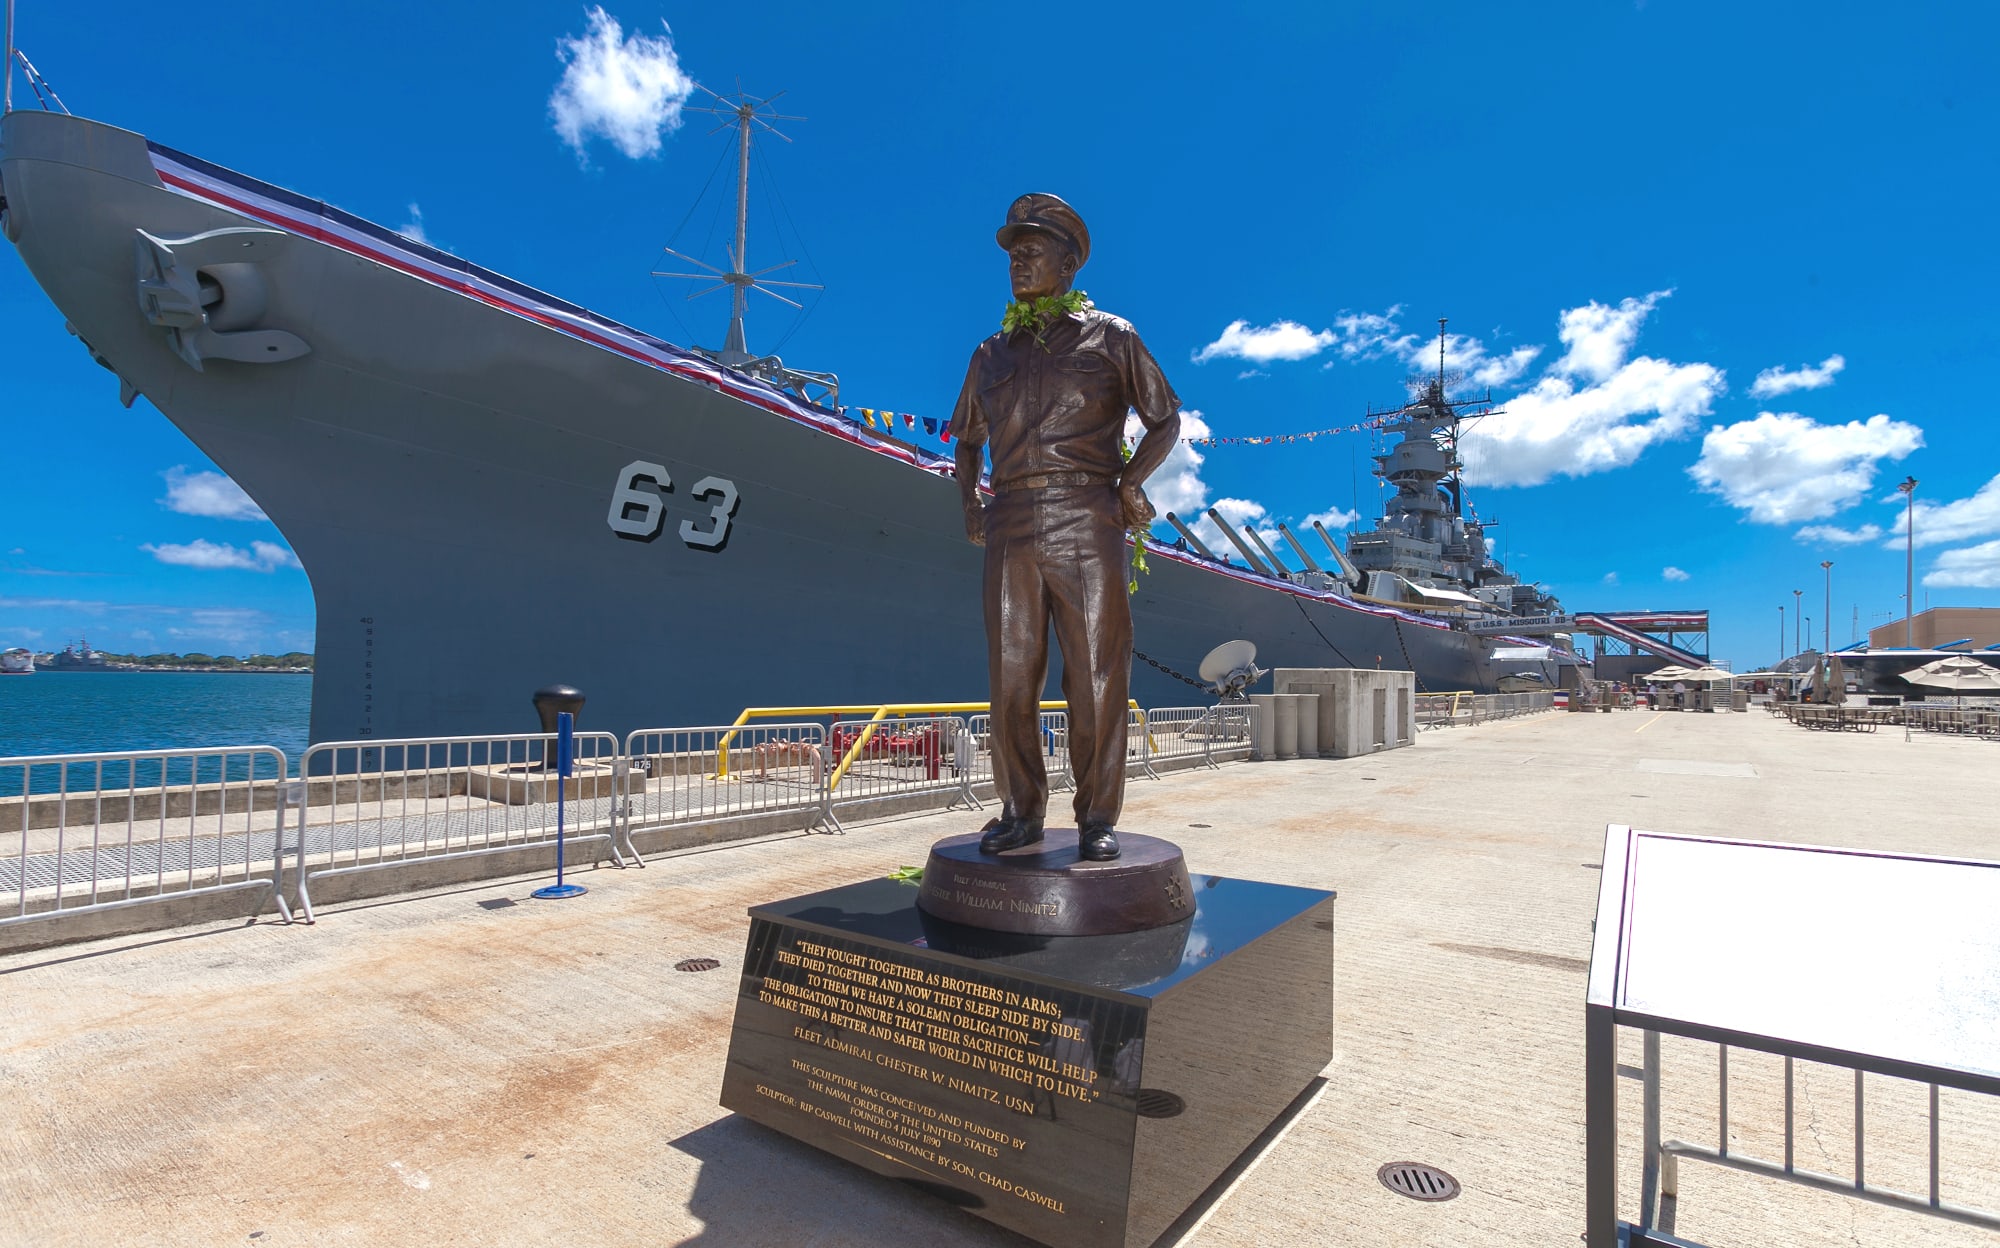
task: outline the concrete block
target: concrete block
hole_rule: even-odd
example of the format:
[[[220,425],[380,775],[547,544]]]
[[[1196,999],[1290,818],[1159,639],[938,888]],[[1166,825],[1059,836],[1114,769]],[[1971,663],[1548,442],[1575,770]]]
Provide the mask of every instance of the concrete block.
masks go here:
[[[1297,694],[1273,694],[1273,740],[1275,757],[1282,760],[1299,758],[1299,698]]]
[[[1279,668],[1272,674],[1277,695],[1317,693],[1317,746],[1320,757],[1352,758],[1414,743],[1414,673],[1407,671],[1364,669],[1315,669]]]
[[[1268,761],[1276,757],[1274,736],[1276,695],[1266,694],[1251,694],[1250,699],[1250,756],[1253,761]]]
[[[1320,758],[1321,750],[1319,732],[1319,707],[1321,698],[1318,692],[1295,693],[1299,706],[1297,725],[1299,756],[1307,758]]]
[[[497,767],[473,768],[468,771],[468,792],[475,798],[514,806],[554,803],[559,797],[558,777],[554,772],[542,770],[539,764],[528,763]],[[615,796],[616,780],[612,767],[607,764],[578,764],[561,793],[571,800],[590,800]]]

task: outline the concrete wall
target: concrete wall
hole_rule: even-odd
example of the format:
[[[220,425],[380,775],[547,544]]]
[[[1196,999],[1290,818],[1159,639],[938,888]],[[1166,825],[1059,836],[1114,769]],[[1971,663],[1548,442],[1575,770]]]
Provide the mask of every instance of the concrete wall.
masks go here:
[[[1411,745],[1416,731],[1414,672],[1393,670],[1278,668],[1272,674],[1275,695],[1316,694],[1318,756],[1348,758]]]

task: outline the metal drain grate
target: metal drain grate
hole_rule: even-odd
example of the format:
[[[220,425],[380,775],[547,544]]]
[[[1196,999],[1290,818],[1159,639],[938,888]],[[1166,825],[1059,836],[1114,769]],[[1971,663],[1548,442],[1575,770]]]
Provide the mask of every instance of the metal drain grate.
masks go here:
[[[1378,1168],[1378,1178],[1384,1186],[1399,1194],[1419,1201],[1436,1202],[1449,1200],[1460,1194],[1461,1186],[1455,1178],[1442,1170],[1426,1164],[1413,1162],[1392,1162]]]
[[[1151,1118],[1168,1118],[1180,1115],[1186,1108],[1185,1101],[1177,1095],[1161,1089],[1141,1088],[1136,1097],[1136,1111],[1139,1116]]]
[[[683,972],[707,972],[718,968],[721,964],[718,959],[703,957],[685,959],[675,964],[674,969]]]

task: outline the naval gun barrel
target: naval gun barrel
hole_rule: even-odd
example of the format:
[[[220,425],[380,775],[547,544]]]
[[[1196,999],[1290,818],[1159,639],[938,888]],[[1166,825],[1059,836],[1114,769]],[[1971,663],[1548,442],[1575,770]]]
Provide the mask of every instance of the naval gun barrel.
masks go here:
[[[1290,569],[1279,560],[1271,548],[1257,532],[1246,523],[1243,527],[1246,534],[1256,546],[1279,576],[1289,579],[1291,575]]]
[[[1280,534],[1302,561],[1306,568],[1317,573],[1323,573],[1324,569],[1312,558],[1305,548],[1293,534],[1286,525],[1281,522],[1277,527]]]
[[[1235,530],[1213,507],[1207,511],[1208,517],[1241,553],[1252,570],[1267,575],[1271,575],[1270,571]]]
[[[1362,580],[1361,573],[1341,550],[1326,531],[1322,522],[1314,520],[1313,527],[1339,566],[1343,577],[1352,585],[1358,586]]]
[[[1165,514],[1168,521],[1188,544],[1191,549],[1212,562],[1219,562],[1216,556],[1174,512],[1168,510]]]

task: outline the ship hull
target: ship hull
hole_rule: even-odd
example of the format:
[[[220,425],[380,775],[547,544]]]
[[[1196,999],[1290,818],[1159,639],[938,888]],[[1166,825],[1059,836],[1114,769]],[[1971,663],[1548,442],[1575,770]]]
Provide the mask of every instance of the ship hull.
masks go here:
[[[956,488],[942,461],[640,335],[294,196],[150,149],[142,137],[71,117],[12,113],[0,131],[0,177],[9,205],[8,232],[31,271],[98,359],[160,410],[256,500],[290,543],[310,578],[318,616],[311,734],[314,741],[498,732],[533,727],[530,694],[552,680],[575,684],[588,695],[585,726],[610,729],[729,721],[743,707],[983,699],[987,685],[977,549],[964,540]],[[1491,662],[1493,644],[1428,618],[1337,598],[1157,549],[1133,599],[1137,649],[1188,675],[1212,646],[1249,637],[1265,666],[1412,668],[1426,689],[1492,690],[1501,676],[1539,665]],[[135,232],[170,241],[240,227],[281,231],[283,244],[260,253],[257,327],[295,335],[310,352],[272,365],[211,359],[197,372],[138,309]],[[1201,703],[1208,695],[1142,662],[1135,664],[1133,695],[1146,705]]]

